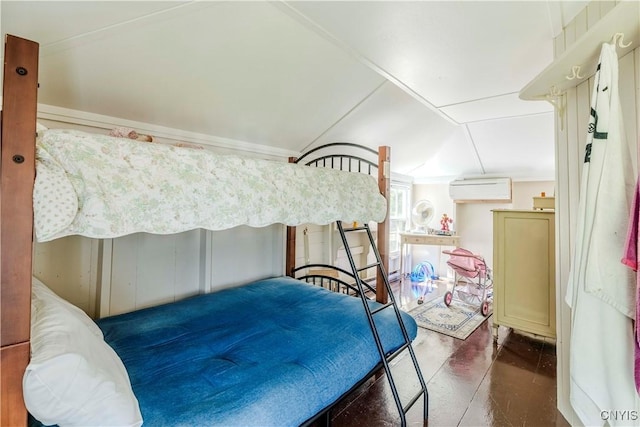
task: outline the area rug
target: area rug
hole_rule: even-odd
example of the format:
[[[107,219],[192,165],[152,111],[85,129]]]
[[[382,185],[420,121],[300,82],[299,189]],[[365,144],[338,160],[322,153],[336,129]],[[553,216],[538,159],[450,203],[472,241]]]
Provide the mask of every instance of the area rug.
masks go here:
[[[456,299],[454,299],[449,307],[446,306],[442,298],[437,298],[415,308],[409,312],[416,320],[418,326],[444,334],[459,339],[464,340],[492,314],[492,307],[490,306],[489,316],[485,317],[481,314],[479,305],[471,305]]]

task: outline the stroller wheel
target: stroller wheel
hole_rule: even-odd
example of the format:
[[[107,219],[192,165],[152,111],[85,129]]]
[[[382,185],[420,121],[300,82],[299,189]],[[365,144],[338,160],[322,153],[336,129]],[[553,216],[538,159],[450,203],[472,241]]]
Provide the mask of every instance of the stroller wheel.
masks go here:
[[[452,302],[453,296],[452,292],[448,291],[447,291],[444,296],[444,302],[447,307],[450,306],[451,302]]]
[[[489,311],[489,302],[486,300],[485,299],[482,303],[481,308],[481,314],[485,317],[488,315]]]

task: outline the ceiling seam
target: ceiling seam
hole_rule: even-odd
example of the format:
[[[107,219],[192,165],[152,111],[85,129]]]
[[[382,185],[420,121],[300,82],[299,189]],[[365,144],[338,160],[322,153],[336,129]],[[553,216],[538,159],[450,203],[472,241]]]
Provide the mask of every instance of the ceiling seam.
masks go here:
[[[474,153],[480,167],[481,173],[482,175],[486,174],[486,172],[478,151],[476,144],[472,136],[467,124],[464,124],[464,128],[467,138],[471,144],[473,148]]]
[[[412,173],[421,168],[426,164],[423,163],[408,170],[407,174],[411,176]]]
[[[517,115],[503,116],[492,118],[473,120],[463,122],[463,124],[471,124],[485,122],[497,121],[507,119],[511,119],[529,117],[541,115],[552,114],[555,112],[551,110],[549,111],[537,112],[533,113],[519,114]]]
[[[563,28],[565,19],[562,7],[554,1],[548,0],[546,2],[547,17],[548,15],[549,23],[550,35],[552,40],[558,35],[562,33]]]
[[[473,99],[459,102],[452,103],[438,106],[437,108],[447,108],[449,107],[463,105],[469,103],[478,102],[501,97],[513,95],[517,95],[520,93],[518,92],[509,92],[507,93],[487,96]]]
[[[326,129],[310,142],[306,146],[300,150],[301,153],[305,152],[310,149],[317,140],[319,139],[332,129],[339,123],[352,113],[356,109],[372,96],[375,93],[388,81],[384,79],[381,84],[376,87],[368,94],[364,97],[345,113]]]
[[[68,45],[88,37],[96,37],[106,32],[118,29],[123,26],[148,21],[153,19],[157,19],[170,12],[174,12],[179,9],[192,7],[196,4],[201,7],[209,7],[206,1],[192,0],[178,5],[126,20],[112,24],[93,30],[78,34],[60,40],[40,45],[40,56],[46,56],[69,47]]]
[[[452,124],[457,125],[461,124],[434,105],[398,78],[380,66],[357,51],[324,28],[290,5],[284,0],[269,3],[294,19],[302,25],[308,28],[346,52],[358,61],[395,85],[425,106]]]

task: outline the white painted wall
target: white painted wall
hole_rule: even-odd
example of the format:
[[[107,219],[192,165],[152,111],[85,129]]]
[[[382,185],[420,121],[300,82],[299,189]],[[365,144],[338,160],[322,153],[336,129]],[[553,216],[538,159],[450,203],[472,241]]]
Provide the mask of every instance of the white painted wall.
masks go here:
[[[151,306],[171,302],[184,297],[200,293],[203,285],[200,281],[200,271],[204,266],[206,254],[200,252],[200,241],[204,232],[199,229],[187,232],[168,235],[155,235],[144,233],[137,233],[113,239],[111,264],[103,263],[102,267],[110,276],[110,292],[103,296],[102,306],[105,314],[113,315]],[[107,286],[103,281],[102,286]]]
[[[335,223],[328,225],[305,224],[296,227],[296,266],[299,267],[311,264],[329,264],[351,272],[351,268],[344,247]],[[371,245],[365,232],[357,232],[353,233],[346,233],[347,240],[355,263],[359,267],[375,263],[375,255],[371,249]],[[376,270],[372,268],[362,271],[360,277],[364,279],[375,277]],[[369,223],[375,241],[377,224]],[[349,282],[352,281],[345,275],[340,273],[340,278]],[[301,270],[300,274],[306,274],[309,270]]]
[[[227,230],[212,232],[211,269],[211,279],[212,289],[219,289],[238,285],[261,278],[283,275],[284,271],[285,231],[283,225],[276,224],[267,227],[255,228],[247,226],[241,226]]]
[[[415,184],[413,188],[414,202],[421,199],[428,199],[434,203],[436,214],[431,222],[431,227],[439,229],[441,216],[445,213],[454,219],[453,228],[460,237],[460,246],[484,257],[486,263],[489,267],[493,267],[493,209],[533,209],[533,196],[539,196],[544,191],[548,197],[554,195],[554,181],[537,181],[519,182],[515,181],[512,186],[512,203],[454,203],[449,197],[447,183],[439,184]],[[445,247],[412,245],[411,249],[413,266],[422,261],[427,260],[437,267],[438,275],[452,277],[452,271],[446,267],[447,255],[441,254],[441,250],[452,249]]]
[[[98,265],[99,253],[100,248],[97,240],[78,236],[69,236],[49,242],[34,244],[33,261],[33,274],[62,297],[92,315],[96,312],[97,297],[96,296],[99,271]]]
[[[450,229],[457,231],[460,225],[455,205],[449,196],[448,189],[448,184],[414,184],[412,188],[412,207],[417,202],[424,199],[431,201],[434,207],[434,216],[427,227],[435,229],[440,229],[440,222],[442,215],[446,213],[454,222],[450,225]],[[434,267],[438,275],[446,278],[448,269],[446,262],[448,256],[441,253],[442,250],[451,248],[435,246],[421,245],[411,245],[411,250],[409,251],[411,255],[409,266],[404,266],[404,272],[408,273],[418,264],[423,261],[429,261]],[[415,228],[414,223],[410,227]],[[453,273],[449,271],[450,276]]]
[[[320,263],[327,264],[331,262],[330,252],[327,247],[329,227],[312,224],[306,224],[296,227],[296,255],[295,266],[301,266],[313,263]]]

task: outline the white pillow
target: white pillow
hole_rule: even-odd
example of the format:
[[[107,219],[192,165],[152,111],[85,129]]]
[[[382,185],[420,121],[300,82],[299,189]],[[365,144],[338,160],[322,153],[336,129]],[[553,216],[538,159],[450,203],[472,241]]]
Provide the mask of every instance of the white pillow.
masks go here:
[[[141,426],[142,419],[137,400],[133,393],[125,367],[115,351],[103,340],[101,331],[85,313],[63,300],[36,279],[32,291],[31,336],[31,359],[23,378],[23,390],[26,407],[33,416],[45,425],[56,424],[60,426]]]
[[[104,338],[102,331],[97,325],[84,311],[60,297],[42,282],[34,276],[32,279],[32,326],[34,319],[33,315],[34,313],[33,308],[35,299],[41,300],[46,297],[56,301],[56,304],[66,307],[71,315],[81,322],[95,335],[101,339]],[[32,338],[31,343],[32,349],[34,343]]]

